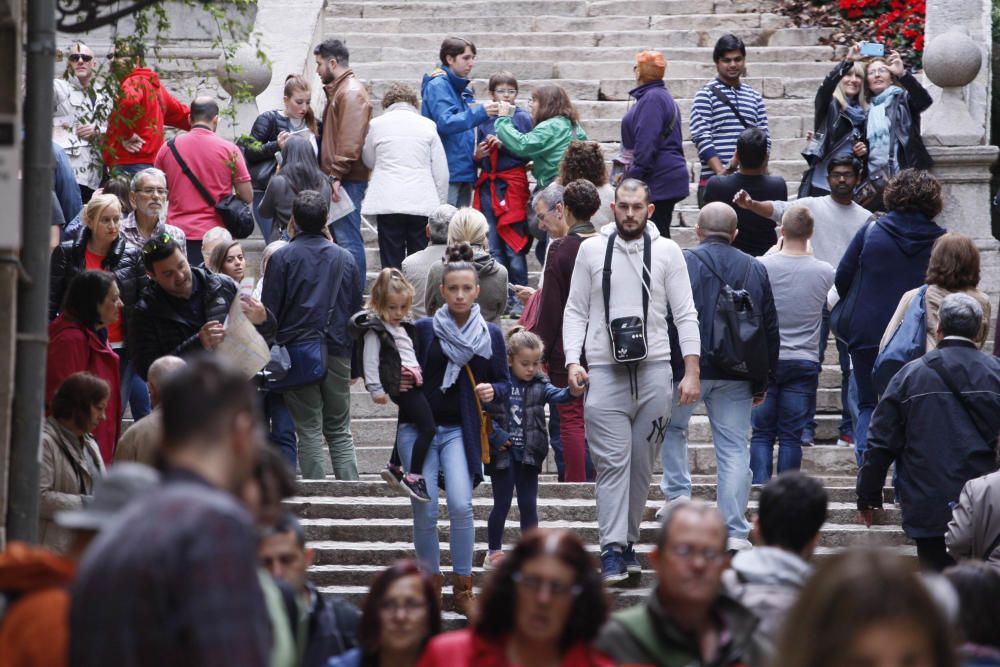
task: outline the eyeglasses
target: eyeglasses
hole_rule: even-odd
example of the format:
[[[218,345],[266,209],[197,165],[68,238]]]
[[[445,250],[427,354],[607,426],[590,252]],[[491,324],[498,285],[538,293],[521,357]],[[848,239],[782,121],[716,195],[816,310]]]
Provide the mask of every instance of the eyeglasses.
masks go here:
[[[71,62],[77,62],[81,61],[86,62],[91,62],[94,58],[92,55],[76,53],[68,55],[68,60]]]
[[[575,584],[569,585],[561,582],[550,580],[535,576],[526,576],[520,572],[512,574],[512,578],[515,583],[536,595],[547,589],[551,596],[556,597],[577,596],[582,592],[583,588],[581,584]]]
[[[872,75],[887,75],[891,73],[889,69],[885,68],[870,68],[867,70],[867,74]]]
[[[426,612],[427,606],[425,601],[412,598],[403,600],[385,600],[380,604],[379,608],[382,614],[389,615],[394,615],[399,611],[404,611],[406,615],[413,615],[421,611]]]
[[[157,236],[151,238],[142,246],[141,253],[144,256],[159,252],[170,244],[174,242],[173,237],[168,233],[164,232]]]
[[[168,190],[165,188],[141,188],[136,190],[136,192],[149,196],[155,195],[164,196],[168,195]]]
[[[494,92],[500,95],[517,95],[519,91],[517,89],[507,88],[497,88]]]
[[[725,559],[726,553],[722,550],[710,548],[698,549],[686,544],[667,547],[666,550],[675,556],[685,561],[691,562],[695,557],[700,556],[708,563],[713,564],[719,564]]]

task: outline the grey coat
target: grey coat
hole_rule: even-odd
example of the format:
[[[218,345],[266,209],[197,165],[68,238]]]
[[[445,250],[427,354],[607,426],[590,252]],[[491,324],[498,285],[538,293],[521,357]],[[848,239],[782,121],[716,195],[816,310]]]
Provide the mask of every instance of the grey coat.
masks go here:
[[[995,472],[968,481],[964,486],[959,497],[958,503],[953,509],[952,519],[949,523],[945,537],[947,549],[950,555],[957,560],[966,559],[985,560],[1000,572],[1000,548],[996,547],[1000,534],[1000,472]]]
[[[81,442],[53,417],[48,417],[43,425],[41,442],[39,520],[39,540],[42,545],[58,553],[65,554],[70,546],[72,534],[69,529],[62,528],[55,523],[55,516],[58,512],[83,509],[84,497],[92,495],[95,478],[104,474],[104,465],[96,442],[92,436],[86,435]]]

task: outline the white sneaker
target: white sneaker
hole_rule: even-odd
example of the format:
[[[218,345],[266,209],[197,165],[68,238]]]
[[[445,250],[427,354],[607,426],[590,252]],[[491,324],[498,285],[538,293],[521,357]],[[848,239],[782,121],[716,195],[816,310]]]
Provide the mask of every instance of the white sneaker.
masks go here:
[[[660,508],[656,512],[655,517],[658,521],[662,519],[670,507],[679,502],[686,502],[690,501],[690,498],[685,496],[680,496],[673,499],[665,500]]]
[[[727,551],[743,551],[752,549],[753,547],[752,543],[747,539],[730,537],[727,541]]]
[[[483,560],[483,567],[485,571],[490,571],[496,569],[501,561],[502,561],[505,555],[502,551],[499,551],[491,553],[488,551]]]

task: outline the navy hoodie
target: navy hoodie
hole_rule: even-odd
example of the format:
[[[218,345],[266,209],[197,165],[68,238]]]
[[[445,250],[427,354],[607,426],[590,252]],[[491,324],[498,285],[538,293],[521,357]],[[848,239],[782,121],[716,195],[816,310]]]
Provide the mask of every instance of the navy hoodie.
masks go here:
[[[870,234],[865,238],[867,225],[858,230],[844,254],[836,273],[835,284],[841,299],[846,297],[854,281],[861,280],[855,311],[849,314],[847,341],[849,350],[876,349],[903,293],[923,285],[933,243],[947,231],[921,213],[892,211],[877,220]]]

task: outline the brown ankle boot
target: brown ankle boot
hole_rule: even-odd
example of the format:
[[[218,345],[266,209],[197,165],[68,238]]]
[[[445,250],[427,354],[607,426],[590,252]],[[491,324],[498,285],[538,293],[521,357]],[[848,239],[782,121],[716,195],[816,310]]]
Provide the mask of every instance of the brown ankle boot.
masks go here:
[[[444,575],[439,573],[431,576],[432,584],[433,589],[436,595],[439,606],[438,607],[439,610],[443,611],[443,602],[442,589],[444,582]]]
[[[473,590],[472,576],[461,576],[452,574],[452,606],[454,611],[465,616],[470,624],[475,623],[478,613],[478,601]]]

